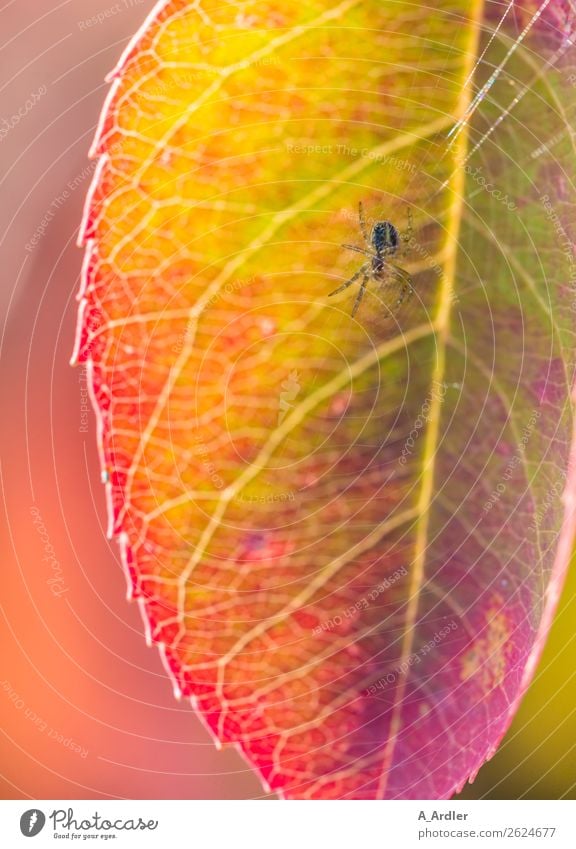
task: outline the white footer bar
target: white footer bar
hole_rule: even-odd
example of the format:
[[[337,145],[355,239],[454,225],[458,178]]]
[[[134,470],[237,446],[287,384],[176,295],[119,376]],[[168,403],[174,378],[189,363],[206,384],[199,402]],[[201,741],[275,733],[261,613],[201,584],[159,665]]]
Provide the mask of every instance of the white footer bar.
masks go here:
[[[375,802],[333,801],[319,802],[240,801],[177,801],[155,800],[127,801],[12,801],[0,801],[0,845],[8,849],[24,845],[37,847],[76,844],[119,847],[210,849],[351,849],[415,849],[419,847],[516,847],[547,849],[576,849],[576,801],[567,801]]]

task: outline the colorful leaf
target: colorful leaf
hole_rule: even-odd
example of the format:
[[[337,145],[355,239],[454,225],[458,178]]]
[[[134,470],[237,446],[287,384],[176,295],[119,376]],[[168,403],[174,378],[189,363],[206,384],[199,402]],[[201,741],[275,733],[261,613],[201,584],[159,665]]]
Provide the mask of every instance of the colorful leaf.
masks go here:
[[[86,248],[75,359],[88,364],[112,534],[119,540],[131,595],[140,603],[149,640],[158,645],[179,693],[189,697],[219,743],[236,743],[270,788],[289,798],[447,798],[493,754],[531,678],[557,601],[574,531],[574,479],[569,469],[573,424],[575,266],[572,246],[574,146],[567,115],[576,98],[568,65],[570,24],[562,3],[528,4],[502,19],[503,4],[446,0],[434,7],[390,0],[205,5],[175,0],[159,4],[118,65],[93,150],[99,161],[80,237]],[[415,224],[407,258],[397,262],[411,275],[416,294],[397,311],[398,282],[370,283],[355,319],[350,315],[357,288],[329,297],[366,259],[340,246],[362,241],[357,212],[361,202],[369,221],[388,220],[405,233],[409,212]]]

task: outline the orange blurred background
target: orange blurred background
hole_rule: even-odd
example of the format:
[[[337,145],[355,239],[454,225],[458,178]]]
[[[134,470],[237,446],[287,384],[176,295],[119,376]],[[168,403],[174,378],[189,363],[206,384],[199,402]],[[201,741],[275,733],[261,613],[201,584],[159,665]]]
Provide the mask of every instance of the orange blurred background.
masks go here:
[[[4,578],[1,597],[0,744],[1,798],[263,798],[260,784],[235,750],[219,752],[187,703],[177,703],[156,649],[146,649],[138,608],[126,602],[126,586],[115,544],[106,540],[104,492],[99,481],[94,415],[87,413],[82,370],[69,368],[82,252],[75,245],[83,202],[93,168],[86,155],[107,89],[104,77],[152,6],[151,0],[53,0],[11,0],[0,8],[0,170],[1,370],[3,399],[1,420]],[[466,798],[576,798],[576,674],[575,669],[576,571],[572,569],[557,620],[535,681],[497,755],[462,796]]]

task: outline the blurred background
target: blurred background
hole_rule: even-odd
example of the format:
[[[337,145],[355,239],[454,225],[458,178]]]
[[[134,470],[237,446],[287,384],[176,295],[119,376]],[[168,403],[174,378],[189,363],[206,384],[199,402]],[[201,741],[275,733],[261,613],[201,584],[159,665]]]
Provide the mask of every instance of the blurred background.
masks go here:
[[[82,253],[75,244],[84,199],[94,166],[86,156],[107,89],[104,78],[154,4],[149,0],[9,0],[0,7],[0,355],[2,397],[0,478],[5,520],[1,529],[3,564],[0,625],[0,798],[264,798],[259,782],[236,751],[219,752],[187,703],[177,703],[156,649],[146,649],[138,608],[126,602],[126,587],[115,543],[106,541],[104,497],[97,464],[95,419],[89,407],[82,370],[68,367],[74,339],[76,302]],[[535,680],[496,756],[463,793],[462,798],[576,798],[576,569],[572,568],[553,630]]]

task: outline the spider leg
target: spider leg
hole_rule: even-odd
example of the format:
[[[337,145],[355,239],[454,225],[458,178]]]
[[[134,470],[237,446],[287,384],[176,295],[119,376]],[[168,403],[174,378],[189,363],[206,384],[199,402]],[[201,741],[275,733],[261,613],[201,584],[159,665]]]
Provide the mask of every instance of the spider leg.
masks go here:
[[[368,249],[353,245],[349,244],[342,244],[341,247],[361,253],[367,256],[373,257],[375,255],[374,252],[368,250]]]
[[[370,234],[369,234],[364,215],[363,206],[362,201],[359,201],[359,221],[362,234],[367,244],[370,244]]]
[[[365,270],[363,279],[357,296],[354,305],[354,306],[351,314],[353,318],[357,312],[365,292],[366,287],[368,282],[369,276]]]
[[[410,297],[412,293],[412,290],[409,284],[405,283],[401,287],[399,296],[396,302],[395,308],[398,309],[401,307],[405,300],[407,295]]]
[[[405,233],[403,233],[401,237],[402,241],[402,249],[401,251],[402,255],[406,255],[408,249],[411,243],[414,238],[414,225],[412,219],[412,211],[409,206],[406,209],[408,216],[408,228]]]
[[[411,208],[407,206],[407,211],[408,227],[406,231],[402,236],[402,240],[407,243],[411,242],[414,236],[413,220]]]
[[[393,272],[397,280],[413,288],[413,283],[411,275],[403,268],[395,263],[388,261],[388,266]]]
[[[368,269],[368,265],[366,262],[350,279],[338,288],[329,294],[329,296],[335,295],[343,291],[353,284],[357,279],[363,275],[366,275]]]
[[[414,293],[412,278],[408,272],[393,263],[389,263],[389,267],[393,270],[397,279],[401,284],[400,293],[396,305],[397,310],[402,304],[408,295],[409,299]]]

